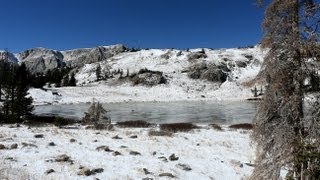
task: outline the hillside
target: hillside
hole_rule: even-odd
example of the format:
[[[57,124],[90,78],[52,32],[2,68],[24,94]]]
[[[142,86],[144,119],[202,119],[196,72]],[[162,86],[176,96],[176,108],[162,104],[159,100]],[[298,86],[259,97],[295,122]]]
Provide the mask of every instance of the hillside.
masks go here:
[[[195,49],[187,50],[165,49],[148,49],[136,50],[127,48],[122,45],[114,45],[112,46],[103,46],[92,48],[87,48],[64,51],[51,50],[43,48],[37,48],[31,49],[15,54],[15,58],[20,63],[24,62],[32,73],[44,73],[49,70],[57,68],[68,67],[73,69],[77,82],[77,87],[67,87],[55,88],[54,85],[46,88],[50,91],[45,91],[38,89],[31,89],[30,94],[35,99],[35,104],[52,103],[66,103],[89,102],[95,99],[104,102],[149,101],[175,101],[198,100],[243,100],[253,96],[251,89],[254,87],[245,87],[244,83],[254,78],[259,72],[264,56],[266,52],[262,50],[257,46],[249,48],[220,49],[216,50],[210,49]],[[96,70],[100,65],[101,69],[101,76],[105,78],[97,83]],[[138,72],[143,69],[151,72],[141,73]],[[163,78],[166,82],[160,83],[159,78]],[[154,74],[156,70],[159,74]]]

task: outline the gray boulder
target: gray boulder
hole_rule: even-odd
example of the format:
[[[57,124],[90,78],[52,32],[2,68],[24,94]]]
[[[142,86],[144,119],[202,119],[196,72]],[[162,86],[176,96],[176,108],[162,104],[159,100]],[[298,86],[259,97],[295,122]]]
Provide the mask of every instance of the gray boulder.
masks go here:
[[[227,72],[230,71],[227,67],[226,65],[222,65],[208,64],[204,62],[200,62],[202,63],[197,63],[188,68],[188,69],[184,71],[187,72],[189,77],[193,79],[202,79],[214,82],[218,82],[222,83],[225,82],[228,76]]]
[[[138,84],[149,86],[154,86],[159,84],[163,84],[167,82],[166,81],[165,77],[164,77],[162,72],[156,71],[152,71],[145,69],[143,69],[139,71],[140,72],[136,74],[132,76],[131,75],[131,80],[133,83],[133,85],[140,85]]]
[[[187,58],[190,62],[190,60],[194,60],[202,58],[207,58],[207,56],[205,52],[206,51],[202,51],[198,52],[193,52],[187,55]]]

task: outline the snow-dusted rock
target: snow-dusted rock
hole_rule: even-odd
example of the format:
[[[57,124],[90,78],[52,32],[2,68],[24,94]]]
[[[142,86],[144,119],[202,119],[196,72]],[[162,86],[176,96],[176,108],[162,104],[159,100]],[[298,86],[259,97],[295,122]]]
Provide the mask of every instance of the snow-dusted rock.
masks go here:
[[[64,57],[64,61],[65,61],[67,66],[70,67],[82,67],[83,65],[101,61],[106,60],[111,57],[118,54],[126,51],[127,49],[125,46],[121,45],[115,45],[111,46],[101,46],[93,48],[85,48],[72,50],[64,51],[62,53]]]
[[[11,62],[17,63],[18,61],[18,60],[15,56],[15,55],[7,51],[0,51],[0,61],[3,60],[5,60]]]
[[[22,52],[18,54],[18,58],[20,62],[24,62],[31,73],[35,74],[36,73],[45,73],[46,71],[61,67],[63,66],[63,55],[58,51],[42,48],[34,48]]]

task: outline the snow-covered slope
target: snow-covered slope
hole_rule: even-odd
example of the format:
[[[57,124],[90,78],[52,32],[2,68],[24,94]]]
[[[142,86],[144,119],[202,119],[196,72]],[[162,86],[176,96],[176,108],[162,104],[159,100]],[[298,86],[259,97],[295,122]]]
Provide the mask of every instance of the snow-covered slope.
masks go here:
[[[259,72],[265,53],[257,46],[253,48],[212,50],[210,49],[194,49],[187,51],[183,51],[171,49],[157,49],[143,50],[135,52],[126,52],[120,53],[106,60],[85,65],[79,69],[76,75],[77,83],[78,87],[71,87],[53,88],[52,90],[57,92],[62,96],[40,96],[43,94],[31,89],[31,95],[35,97],[36,103],[43,103],[47,102],[60,103],[66,103],[89,102],[95,99],[104,102],[146,101],[176,101],[199,100],[243,100],[252,96],[251,87],[245,87],[243,83],[254,78]],[[134,85],[129,81],[119,81],[117,77],[100,82],[95,82],[96,78],[95,71],[99,64],[102,68],[102,72],[109,72],[116,71],[120,69],[124,71],[124,75],[128,69],[130,75],[137,72],[141,69],[145,68],[156,71],[161,71],[167,79],[167,83],[151,87],[139,85]],[[227,80],[223,83],[213,82],[201,79],[191,79],[185,71],[187,69],[197,63],[213,64],[216,66],[223,66],[225,70],[229,68]],[[206,53],[206,57],[192,58],[193,53],[202,52]]]
[[[48,126],[49,127],[29,127],[24,126],[17,128],[10,128],[7,126],[0,126],[0,143],[9,148],[14,144],[18,144],[16,148],[0,150],[0,179],[63,179],[67,180],[72,179],[93,179],[97,178],[114,180],[119,179],[142,179],[148,177],[154,179],[172,179],[168,177],[158,177],[162,173],[170,173],[178,179],[190,180],[193,179],[205,180],[214,179],[228,180],[233,179],[245,179],[249,177],[252,172],[253,168],[250,163],[254,162],[254,147],[251,146],[249,136],[250,132],[241,130],[235,131],[230,130],[218,131],[206,128],[187,133],[177,133],[171,137],[165,136],[148,136],[149,129],[116,128],[115,131],[85,130],[83,126],[78,129],[67,129]],[[82,170],[78,167],[83,167],[91,169],[99,168],[103,168],[104,170],[88,177],[77,174]],[[60,162],[56,162],[54,158],[63,154],[69,156],[71,161]],[[102,146],[107,146],[111,150],[119,152],[121,155],[115,155],[115,152],[106,152]],[[174,161],[169,160],[169,156],[174,153],[179,159]],[[35,134],[44,134],[43,138],[35,138]],[[132,155],[132,151],[139,153],[141,155]],[[46,173],[49,169],[53,169],[55,172]],[[121,139],[114,139],[115,136],[121,137]],[[135,135],[135,139],[129,138]],[[71,138],[75,140],[70,142]],[[184,166],[189,168],[182,168]]]

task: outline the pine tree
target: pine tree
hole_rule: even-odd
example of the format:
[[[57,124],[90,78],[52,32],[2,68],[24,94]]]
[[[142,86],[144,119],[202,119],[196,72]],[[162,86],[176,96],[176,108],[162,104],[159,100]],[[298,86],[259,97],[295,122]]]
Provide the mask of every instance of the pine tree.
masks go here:
[[[31,113],[33,109],[32,103],[33,101],[32,97],[26,97],[30,94],[28,92],[29,88],[29,84],[30,80],[29,81],[30,76],[25,64],[23,62],[18,68],[17,72],[16,73],[16,81],[17,81],[15,93],[15,100],[13,105],[14,109],[12,110],[16,117],[16,119],[19,119],[24,116],[31,115]]]
[[[307,135],[306,130],[310,129],[310,123],[308,123],[303,110],[304,98],[304,91],[303,87],[304,75],[304,62],[308,59],[315,57],[320,50],[316,48],[319,41],[319,4],[312,0],[271,0],[266,10],[263,24],[264,34],[262,41],[262,47],[269,48],[269,52],[266,57],[264,63],[263,68],[267,84],[265,92],[265,97],[259,108],[254,122],[255,126],[253,137],[258,145],[258,150],[256,166],[251,179],[279,179],[281,169],[285,168],[289,169],[288,178],[301,179],[319,179],[320,169],[318,169],[318,175],[310,173],[310,169],[314,168],[313,163],[318,162],[319,164],[320,157],[314,159],[314,156],[305,157],[311,152],[307,147],[312,146],[316,152],[320,152],[320,144],[316,144]],[[262,4],[262,0],[257,1]],[[316,134],[319,138],[320,134]]]
[[[33,102],[32,97],[26,97],[28,96],[29,84],[30,82],[29,77],[30,77],[26,67],[24,63],[22,63],[20,67],[14,64],[11,64],[10,72],[6,77],[6,82],[4,90],[5,94],[5,99],[3,107],[4,114],[6,121],[4,122],[11,123],[20,122],[22,121],[24,116],[30,115],[33,109],[32,102]]]
[[[74,73],[71,73],[70,78],[68,84],[70,86],[76,86],[76,82],[75,75]]]
[[[100,81],[102,79],[101,72],[101,67],[99,63],[98,65],[95,72],[96,74],[96,81]]]

